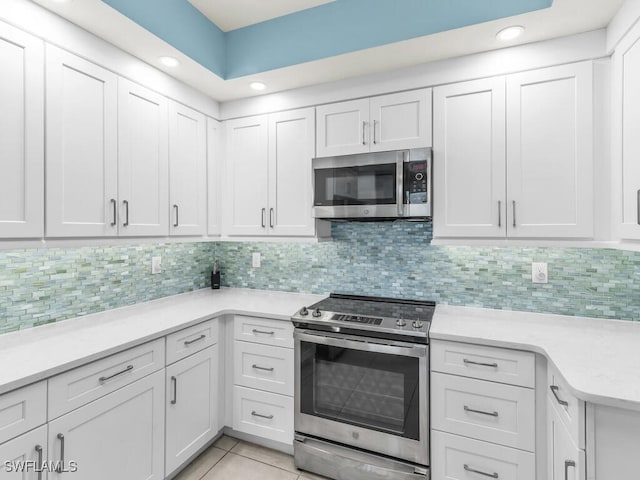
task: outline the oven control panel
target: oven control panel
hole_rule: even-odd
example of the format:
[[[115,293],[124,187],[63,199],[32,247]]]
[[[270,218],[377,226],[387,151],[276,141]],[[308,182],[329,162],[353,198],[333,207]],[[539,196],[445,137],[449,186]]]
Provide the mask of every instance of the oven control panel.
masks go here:
[[[330,318],[336,321],[351,322],[372,325],[380,325],[382,322],[382,318],[378,318],[365,316],[355,315],[339,314],[335,314]]]
[[[404,199],[406,204],[413,204],[428,203],[428,175],[427,160],[421,160],[419,161],[410,161],[404,163]]]

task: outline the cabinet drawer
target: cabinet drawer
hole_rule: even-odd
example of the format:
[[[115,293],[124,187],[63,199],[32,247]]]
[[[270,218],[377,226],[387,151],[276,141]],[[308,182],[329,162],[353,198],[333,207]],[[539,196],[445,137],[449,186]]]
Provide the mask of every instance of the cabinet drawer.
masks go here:
[[[432,480],[476,480],[484,478],[490,478],[514,480],[535,480],[535,455],[527,452],[437,431],[432,431],[432,464],[431,468]]]
[[[213,319],[184,329],[169,335],[166,338],[166,361],[167,365],[171,364],[194,353],[202,350],[218,342],[218,319]]]
[[[535,391],[530,389],[437,373],[431,373],[432,428],[444,431],[533,452],[535,448]]]
[[[234,338],[238,340],[290,348],[294,347],[293,336],[293,326],[291,322],[243,316],[235,316],[234,321]]]
[[[49,420],[57,417],[118,389],[164,367],[164,339],[159,339],[122,352],[77,368],[56,376],[49,379]]]
[[[236,341],[234,347],[234,384],[264,390],[285,395],[294,396],[294,350],[286,348]]]
[[[547,392],[559,415],[571,436],[574,443],[581,449],[585,449],[585,425],[586,421],[585,412],[585,402],[578,399],[570,393],[568,385],[560,375],[556,368],[549,361],[547,372]]]
[[[233,428],[238,431],[247,433],[292,445],[293,439],[294,399],[290,397],[246,388],[239,386],[234,386],[234,399]]]
[[[431,354],[432,370],[440,372],[482,379],[497,382],[533,388],[535,384],[535,357],[533,353],[521,351],[446,341],[433,341],[431,345]]]
[[[10,392],[0,396],[0,444],[10,439],[18,436],[40,425],[44,424],[47,420],[46,412],[47,400],[47,389],[46,380],[38,383]]]

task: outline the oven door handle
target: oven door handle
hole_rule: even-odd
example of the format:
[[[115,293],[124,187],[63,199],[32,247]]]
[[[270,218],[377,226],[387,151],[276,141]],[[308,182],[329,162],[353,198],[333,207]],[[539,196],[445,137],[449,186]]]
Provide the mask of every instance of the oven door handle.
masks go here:
[[[396,342],[390,343],[382,343],[374,339],[363,337],[358,337],[358,341],[351,338],[344,338],[322,334],[309,333],[309,331],[298,331],[297,328],[294,332],[294,339],[311,343],[370,352],[414,357],[418,358],[427,356],[428,349],[427,345]]]

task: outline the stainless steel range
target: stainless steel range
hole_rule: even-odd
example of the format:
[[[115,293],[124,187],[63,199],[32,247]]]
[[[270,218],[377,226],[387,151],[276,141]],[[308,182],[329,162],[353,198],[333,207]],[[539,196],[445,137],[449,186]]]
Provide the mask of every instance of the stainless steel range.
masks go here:
[[[295,347],[295,424],[294,459],[299,468],[340,480],[401,479],[429,479],[429,364],[428,334],[435,302],[331,294],[329,298],[302,309],[293,316]]]

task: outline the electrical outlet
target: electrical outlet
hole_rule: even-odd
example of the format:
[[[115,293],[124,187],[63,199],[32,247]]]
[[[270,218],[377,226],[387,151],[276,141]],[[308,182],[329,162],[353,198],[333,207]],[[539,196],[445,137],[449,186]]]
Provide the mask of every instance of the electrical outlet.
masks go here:
[[[546,262],[532,262],[532,283],[540,283],[544,284],[548,283],[548,266]]]
[[[160,255],[155,257],[152,257],[152,261],[151,272],[153,274],[157,274],[161,273],[162,269],[162,263]]]
[[[252,266],[255,268],[259,268],[261,265],[261,256],[260,252],[256,252],[252,253]]]

